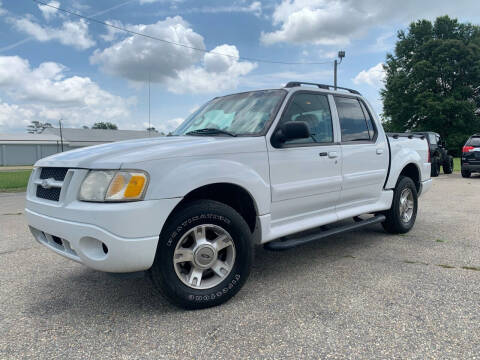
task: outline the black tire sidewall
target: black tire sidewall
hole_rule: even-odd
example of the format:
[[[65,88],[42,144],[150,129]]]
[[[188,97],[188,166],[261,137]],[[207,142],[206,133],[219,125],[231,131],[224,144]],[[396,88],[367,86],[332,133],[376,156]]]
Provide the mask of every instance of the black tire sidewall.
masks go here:
[[[469,178],[471,176],[471,172],[468,170],[466,170],[462,169],[461,172],[462,177],[467,178]]]
[[[410,178],[406,177],[401,177],[399,181],[395,190],[393,202],[390,216],[392,216],[392,220],[396,229],[398,233],[403,233],[407,232],[414,226],[417,214],[418,206],[418,196],[416,188],[414,182]],[[400,199],[402,191],[408,187],[412,191],[414,203],[413,213],[410,220],[407,224],[401,220],[400,213]]]
[[[438,177],[440,172],[440,165],[439,161],[437,157],[435,157],[432,159],[431,166],[431,176],[434,177]]]
[[[150,272],[154,284],[159,287],[162,293],[173,303],[184,308],[203,308],[218,305],[225,302],[238,292],[249,276],[253,254],[253,247],[249,229],[243,218],[233,209],[224,204],[209,200],[200,200],[192,203],[172,217],[160,236],[155,260]],[[187,286],[178,278],[173,265],[173,255],[178,242],[184,234],[194,227],[202,224],[213,224],[221,227],[229,233],[233,240],[236,252],[235,263],[229,275],[218,285],[209,289],[194,289]]]
[[[448,156],[443,166],[443,169],[445,174],[451,174],[453,171],[453,166],[454,166],[453,162],[453,158],[452,156]]]

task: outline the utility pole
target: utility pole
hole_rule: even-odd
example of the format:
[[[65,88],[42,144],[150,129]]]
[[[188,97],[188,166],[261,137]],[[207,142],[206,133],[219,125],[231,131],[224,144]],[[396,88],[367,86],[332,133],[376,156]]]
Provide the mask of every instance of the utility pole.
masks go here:
[[[64,152],[63,136],[62,131],[62,119],[60,119],[59,122],[60,137],[61,139],[61,152]]]
[[[340,60],[339,62],[336,58],[334,61],[334,89],[337,90],[337,70],[338,66],[342,61],[345,56],[345,51],[339,51],[338,53],[338,57]]]
[[[334,90],[337,90],[337,72],[338,62],[336,58],[334,61]]]

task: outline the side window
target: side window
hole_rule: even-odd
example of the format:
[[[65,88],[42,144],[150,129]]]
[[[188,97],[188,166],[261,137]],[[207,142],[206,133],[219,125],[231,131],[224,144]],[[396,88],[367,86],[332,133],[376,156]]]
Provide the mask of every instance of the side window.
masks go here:
[[[433,134],[429,134],[430,144],[435,145],[437,144],[437,140],[435,135]]]
[[[311,136],[309,139],[300,139],[289,141],[286,144],[333,143],[333,130],[331,113],[327,97],[326,95],[307,93],[299,93],[292,96],[294,96],[282,118],[280,124],[291,121],[302,121],[306,123],[309,128]]]
[[[367,109],[365,105],[361,100],[360,102],[361,106],[365,116],[367,122],[367,126],[369,131],[370,140],[374,140],[376,135],[376,129],[373,118],[372,117],[370,113]]]
[[[342,135],[341,136],[342,142],[357,141],[370,141],[369,129],[361,106],[358,100],[353,98],[339,97],[335,97],[335,101],[339,117]]]

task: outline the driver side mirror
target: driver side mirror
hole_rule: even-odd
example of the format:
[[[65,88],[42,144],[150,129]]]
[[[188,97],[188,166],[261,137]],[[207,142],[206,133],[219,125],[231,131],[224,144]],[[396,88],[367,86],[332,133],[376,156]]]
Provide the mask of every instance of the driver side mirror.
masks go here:
[[[306,138],[310,138],[310,132],[308,127],[306,123],[302,121],[291,121],[285,123],[278,128],[274,133],[272,137],[272,142],[274,146],[278,146],[286,142],[286,141],[299,139]]]

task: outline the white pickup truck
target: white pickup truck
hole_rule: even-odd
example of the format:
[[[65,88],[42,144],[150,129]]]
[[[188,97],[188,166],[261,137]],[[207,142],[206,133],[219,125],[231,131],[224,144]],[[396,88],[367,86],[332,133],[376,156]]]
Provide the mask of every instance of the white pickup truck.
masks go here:
[[[428,142],[421,135],[395,134],[387,136],[368,102],[357,91],[318,84],[292,82],[279,89],[246,92],[215,98],[196,111],[170,135],[94,146],[50,156],[36,163],[29,182],[25,211],[31,231],[37,241],[59,254],[100,271],[123,273],[147,270],[155,287],[173,303],[185,308],[201,308],[221,304],[238,292],[249,276],[255,243],[274,250],[286,249],[333,234],[380,222],[387,232],[404,233],[413,227],[417,212],[417,197],[431,186]]]

